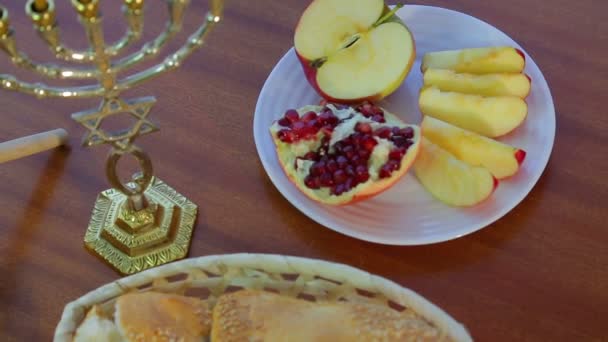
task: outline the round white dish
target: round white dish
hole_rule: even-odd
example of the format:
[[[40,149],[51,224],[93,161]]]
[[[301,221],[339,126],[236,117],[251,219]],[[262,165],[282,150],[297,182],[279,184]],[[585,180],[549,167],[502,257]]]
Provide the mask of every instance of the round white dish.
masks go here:
[[[327,206],[310,200],[291,183],[281,168],[268,130],[274,120],[281,117],[287,109],[318,103],[320,97],[307,82],[293,48],[289,50],[277,64],[267,79],[259,96],[254,117],[254,136],[258,154],[269,177],[284,197],[307,216],[324,226],[351,237],[378,243],[396,245],[417,245],[441,242],[464,236],[487,226],[505,215],[524,199],[539,179],[548,162],[552,150],[555,133],[555,112],[552,97],[545,78],[534,61],[523,48],[501,31],[489,24],[463,13],[436,7],[416,5],[406,5],[397,12],[411,30],[416,40],[417,57],[411,72],[400,88],[379,104],[409,123],[419,124],[422,117],[417,104],[419,90],[423,83],[420,68],[421,58],[426,52],[476,47],[507,45],[520,48],[526,56],[525,73],[532,78],[531,94],[526,98],[529,108],[527,120],[513,132],[499,140],[524,149],[528,154],[518,174],[501,182],[493,195],[481,204],[470,208],[459,208],[447,206],[434,198],[421,186],[411,171],[394,186],[377,196],[356,204],[339,207]]]

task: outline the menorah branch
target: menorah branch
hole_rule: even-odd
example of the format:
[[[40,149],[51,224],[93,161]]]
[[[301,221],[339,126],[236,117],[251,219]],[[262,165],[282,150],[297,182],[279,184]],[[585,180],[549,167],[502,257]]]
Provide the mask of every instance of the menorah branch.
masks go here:
[[[26,6],[26,12],[32,21],[37,32],[44,42],[48,45],[50,50],[58,59],[70,62],[85,63],[89,63],[95,61],[95,54],[91,51],[78,51],[70,48],[61,43],[59,28],[55,20],[55,8],[53,0],[46,0],[47,6],[41,9],[36,6],[36,0],[29,0]],[[127,23],[127,30],[119,40],[105,48],[106,55],[111,56],[116,56],[126,48],[136,41],[140,39],[143,29],[143,11],[141,5],[143,2],[136,3],[127,0],[123,8],[123,14]]]
[[[149,68],[138,73],[120,80],[114,87],[117,92],[123,91],[142,83],[173,69],[179,66],[184,60],[204,43],[204,39],[214,26],[219,22],[221,17],[211,12],[207,13],[205,22],[190,36],[186,44],[176,52],[165,59],[163,63]],[[50,97],[76,98],[97,97],[104,95],[104,88],[97,85],[93,85],[77,87],[55,87],[40,83],[34,84],[22,81],[10,75],[0,74],[0,87],[12,91],[17,91],[43,98]]]
[[[24,53],[19,51],[16,45],[14,34],[10,28],[7,9],[0,8],[0,46],[9,56],[15,65],[32,71],[49,78],[58,79],[92,79],[104,77],[104,72],[116,74],[136,65],[159,54],[165,46],[181,28],[184,10],[189,5],[189,0],[168,0],[168,9],[170,19],[162,33],[151,42],[146,44],[138,51],[121,59],[115,63],[108,63],[109,66],[106,71],[101,71],[97,68],[73,68],[63,67],[53,64],[46,64],[33,61]],[[54,3],[48,0],[46,9],[44,13],[39,13],[35,7],[35,0],[30,0],[26,6],[28,13],[34,22],[39,33],[55,53],[68,60],[83,61],[97,61],[98,57],[96,51],[82,52],[75,52],[60,44],[58,29],[54,20]],[[143,16],[141,14],[142,8],[125,6],[125,11],[130,28],[125,37],[107,49],[103,43],[103,51],[99,51],[107,58],[116,55],[133,41],[140,37],[141,33]],[[96,16],[86,17],[80,16],[87,32],[92,32],[101,19]],[[1,27],[6,27],[6,32],[2,34]]]
[[[188,39],[185,45],[174,53],[170,55],[160,64],[123,79],[117,84],[117,88],[121,91],[125,90],[156,77],[181,65],[181,63],[195,51],[203,45],[205,37],[210,33],[213,28],[220,20],[221,16],[217,15],[212,12],[208,12],[206,16],[206,20]]]

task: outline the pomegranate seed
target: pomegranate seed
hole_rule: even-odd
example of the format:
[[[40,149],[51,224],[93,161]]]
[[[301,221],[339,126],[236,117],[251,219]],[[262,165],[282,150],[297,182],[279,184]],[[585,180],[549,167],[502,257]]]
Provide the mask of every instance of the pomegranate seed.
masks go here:
[[[335,184],[341,184],[345,182],[347,178],[347,177],[346,173],[342,170],[337,170],[333,173],[333,177]]]
[[[400,133],[400,128],[396,126],[395,126],[391,128],[392,133],[395,135],[399,135]]]
[[[333,159],[330,159],[327,163],[326,167],[328,171],[332,173],[338,170],[338,166],[337,162]]]
[[[323,126],[322,122],[321,121],[317,119],[312,119],[308,124],[316,128],[317,131],[321,129]]]
[[[362,139],[362,147],[366,149],[371,152],[377,144],[376,140],[371,136],[369,134]]]
[[[394,160],[390,160],[384,165],[390,167],[391,171],[398,170],[400,167],[400,162]]]
[[[319,176],[325,173],[326,173],[326,165],[324,161],[318,161],[311,166],[310,170],[310,174],[314,176]]]
[[[319,117],[320,122],[324,125],[329,125],[334,126],[338,124],[339,119],[330,111],[327,112],[323,112]]]
[[[405,147],[408,141],[409,140],[404,137],[400,136],[393,136],[392,139],[393,143],[398,147]]]
[[[371,152],[369,150],[365,149],[360,149],[359,151],[358,149],[358,154],[360,158],[366,160],[370,158]]]
[[[310,175],[309,175],[305,178],[304,182],[307,187],[313,189],[319,189],[321,185],[319,178],[313,177]]]
[[[375,134],[379,137],[384,139],[388,139],[390,138],[392,133],[390,128],[388,127],[382,127],[377,130],[376,130]]]
[[[338,184],[332,189],[332,193],[337,196],[341,195],[345,190],[344,184]]]
[[[285,127],[289,127],[291,126],[291,122],[286,118],[285,117],[280,119],[279,118],[278,123],[279,125]]]
[[[384,123],[385,121],[385,119],[383,115],[374,115],[372,118],[372,120],[380,123]]]
[[[391,168],[387,163],[380,168],[379,175],[380,178],[387,178],[391,176],[392,170]]]
[[[293,131],[286,129],[282,129],[284,130],[280,130],[277,134],[278,138],[283,142],[287,143],[291,143],[295,141],[297,137],[297,136]]]
[[[397,148],[399,149],[394,149],[389,152],[389,159],[399,161],[402,159],[405,153],[405,149],[401,148]]]
[[[304,136],[305,135],[316,135],[319,130],[319,127],[316,127],[316,120],[312,120],[312,121],[307,122],[305,127],[302,131]]]
[[[286,111],[284,115],[284,117],[290,121],[292,123],[299,121],[299,116],[298,112],[294,109],[289,109],[291,110]]]
[[[401,129],[400,130],[400,135],[408,139],[409,139],[413,138],[414,134],[414,131],[412,127],[406,127]]]
[[[350,160],[356,155],[356,151],[354,149],[352,145],[347,145],[349,146],[344,147],[342,151],[346,157],[347,158]]]
[[[342,152],[344,148],[344,143],[343,145],[341,141],[339,141],[334,144],[334,149],[336,152],[337,153],[342,153]]]
[[[329,173],[324,173],[319,177],[320,183],[321,186],[330,187],[334,185],[334,183],[332,175]]]
[[[369,178],[370,176],[368,170],[365,166],[359,165],[356,169],[356,179],[358,183],[362,183],[366,182]]]
[[[356,124],[355,129],[357,131],[364,134],[371,133],[372,129],[371,125],[368,123],[367,123],[360,122]]]
[[[331,136],[331,135],[333,131],[333,127],[324,126],[321,130],[322,130],[323,134],[327,136]]]
[[[317,114],[315,112],[311,111],[309,111],[302,116],[301,120],[305,122],[308,122],[317,118]]]
[[[351,190],[354,186],[356,186],[355,182],[353,178],[348,178],[344,184],[344,191],[347,192]]]
[[[338,166],[340,169],[344,169],[348,164],[348,159],[345,157],[341,155],[336,158],[336,159]]]
[[[352,177],[356,175],[355,170],[355,168],[351,165],[347,165],[344,169],[345,172],[347,176]]]
[[[349,137],[350,144],[354,145],[355,146],[359,146],[364,135],[362,133],[356,132],[352,134]]]
[[[372,109],[372,113],[375,115],[384,115],[384,111],[379,107],[377,106],[373,106]]]
[[[299,122],[294,122],[292,125],[292,129],[295,131],[300,131],[306,127],[306,124],[304,122],[298,121]]]
[[[357,154],[358,155],[355,155],[350,159],[351,163],[351,165],[355,166],[360,165],[362,165],[364,161],[366,164],[366,161],[364,160]]]
[[[360,111],[364,116],[368,117],[372,115],[373,115],[373,107],[370,103],[366,103],[362,105]]]

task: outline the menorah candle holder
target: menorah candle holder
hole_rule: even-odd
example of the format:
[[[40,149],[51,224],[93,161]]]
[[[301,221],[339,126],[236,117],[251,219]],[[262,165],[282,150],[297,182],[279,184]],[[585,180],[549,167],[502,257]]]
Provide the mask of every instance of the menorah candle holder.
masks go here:
[[[183,18],[190,0],[166,0],[170,20],[157,38],[144,44],[139,50],[121,58],[118,54],[141,38],[144,19],[144,0],[124,0],[123,11],[128,29],[122,38],[111,44],[105,44],[98,0],[70,0],[86,33],[90,48],[85,51],[75,51],[62,43],[53,0],[28,0],[25,9],[38,34],[58,59],[66,62],[88,64],[89,66],[62,66],[34,61],[18,49],[7,9],[0,6],[0,46],[15,66],[27,69],[48,78],[94,80],[95,84],[73,87],[59,87],[24,82],[11,75],[0,74],[0,85],[3,89],[20,92],[42,98],[79,98],[102,97],[100,105],[96,108],[72,114],[72,118],[87,129],[82,146],[110,145],[111,149],[106,164],[106,175],[112,188],[98,194],[84,239],[86,248],[123,274],[130,274],[185,257],[188,252],[198,209],[196,205],[156,177],[148,154],[135,144],[136,138],[160,129],[147,117],[156,100],[153,96],[126,100],[119,97],[122,92],[180,66],[182,62],[204,43],[205,37],[222,18],[224,0],[210,0],[210,8],[204,17],[204,21],[181,48],[170,54],[159,64],[119,79],[119,74],[159,54],[164,46],[182,29]],[[118,161],[125,155],[131,155],[138,161],[141,171],[134,174],[131,181],[123,185],[117,174]],[[102,122],[113,115],[128,115],[135,119],[135,124],[122,130],[112,132],[101,128]]]

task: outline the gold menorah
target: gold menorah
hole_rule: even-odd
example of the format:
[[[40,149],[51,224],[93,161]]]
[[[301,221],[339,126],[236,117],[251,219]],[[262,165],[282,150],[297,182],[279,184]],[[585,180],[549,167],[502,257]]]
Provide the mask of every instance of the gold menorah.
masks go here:
[[[198,208],[195,204],[154,176],[151,160],[147,153],[133,143],[139,136],[157,131],[158,127],[148,119],[149,112],[156,100],[152,97],[124,100],[119,97],[120,93],[177,67],[198,48],[202,46],[206,36],[220,20],[223,12],[223,0],[210,0],[210,8],[200,26],[188,39],[186,43],[155,66],[119,79],[119,74],[159,54],[164,46],[180,31],[189,0],[167,0],[169,19],[164,30],[154,40],[147,42],[137,51],[115,61],[111,60],[142,37],[144,18],[144,0],[123,0],[123,11],[128,27],[123,37],[111,45],[105,43],[98,0],[70,0],[85,30],[90,48],[85,51],[76,51],[62,44],[55,16],[55,6],[53,0],[28,0],[25,9],[39,35],[57,58],[66,62],[92,64],[85,67],[71,67],[35,62],[18,49],[7,9],[0,6],[0,46],[15,65],[49,78],[64,79],[96,80],[95,84],[75,87],[59,87],[24,82],[11,75],[0,74],[0,85],[3,89],[25,93],[41,98],[75,98],[102,97],[98,108],[72,114],[72,118],[87,129],[82,144],[87,147],[109,143],[111,148],[106,164],[106,175],[113,188],[102,192],[98,195],[84,240],[86,248],[124,274],[129,274],[182,258],[187,255]],[[117,174],[118,162],[123,155],[132,155],[139,163],[141,171],[134,174],[131,181],[123,184]],[[102,130],[101,125],[104,119],[118,114],[129,115],[135,119],[135,123],[126,129],[117,131]]]

